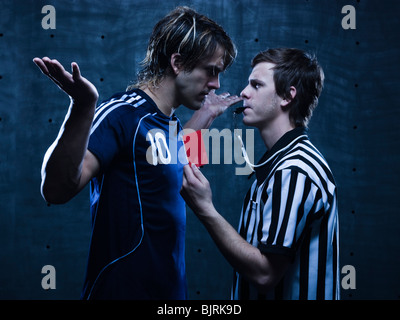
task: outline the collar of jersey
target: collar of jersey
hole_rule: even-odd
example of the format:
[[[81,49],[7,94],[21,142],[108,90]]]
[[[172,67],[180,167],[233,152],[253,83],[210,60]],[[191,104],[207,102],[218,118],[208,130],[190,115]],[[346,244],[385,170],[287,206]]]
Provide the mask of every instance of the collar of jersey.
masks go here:
[[[140,89],[136,88],[130,91],[134,92],[133,91],[137,93],[145,99],[150,104],[151,104],[154,109],[154,113],[155,111],[159,117],[163,118],[168,121],[176,121],[177,119],[178,118],[174,115],[176,114],[174,112],[171,117],[169,117],[162,112],[161,111],[153,100],[143,91]]]
[[[274,145],[271,149],[266,151],[266,152],[262,157],[257,164],[261,164],[261,163],[265,162],[265,165],[260,166],[259,168],[255,168],[257,178],[260,182],[263,180],[259,173],[265,172],[265,166],[270,164],[272,160],[276,158],[275,156],[288,146],[291,142],[302,136],[307,136],[308,132],[308,129],[304,127],[298,127],[289,131],[282,136]],[[258,179],[261,178],[261,180]]]

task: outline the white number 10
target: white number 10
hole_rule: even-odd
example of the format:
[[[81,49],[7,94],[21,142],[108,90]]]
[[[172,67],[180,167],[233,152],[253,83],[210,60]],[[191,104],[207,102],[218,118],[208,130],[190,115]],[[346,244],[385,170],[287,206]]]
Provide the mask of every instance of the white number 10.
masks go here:
[[[171,154],[168,147],[166,140],[165,135],[160,132],[156,132],[153,137],[152,133],[148,132],[146,138],[150,142],[151,146],[148,149],[146,153],[146,158],[149,163],[156,166],[158,161],[163,164],[169,164],[171,161]]]

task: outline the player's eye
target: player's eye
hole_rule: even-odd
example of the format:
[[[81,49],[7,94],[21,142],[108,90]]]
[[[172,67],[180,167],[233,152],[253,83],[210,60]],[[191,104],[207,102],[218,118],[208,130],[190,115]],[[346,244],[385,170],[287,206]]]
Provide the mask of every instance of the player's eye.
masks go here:
[[[215,68],[211,67],[210,67],[206,69],[207,73],[208,76],[212,77],[216,75],[216,73]]]

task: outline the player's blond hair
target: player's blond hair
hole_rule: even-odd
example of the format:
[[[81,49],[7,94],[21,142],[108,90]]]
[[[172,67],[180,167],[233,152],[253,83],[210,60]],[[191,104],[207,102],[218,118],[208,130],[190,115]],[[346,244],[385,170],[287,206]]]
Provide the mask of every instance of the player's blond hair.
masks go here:
[[[180,53],[180,63],[186,71],[192,71],[201,60],[211,57],[220,45],[224,50],[224,69],[228,68],[236,57],[237,51],[235,46],[231,39],[226,33],[220,25],[205,16],[188,7],[182,6],[173,10],[156,24],[150,38],[145,59],[142,62],[142,69],[139,71],[136,82],[128,87],[127,91],[134,88],[157,87],[160,82],[166,74],[166,72],[170,66],[170,59],[173,53]]]

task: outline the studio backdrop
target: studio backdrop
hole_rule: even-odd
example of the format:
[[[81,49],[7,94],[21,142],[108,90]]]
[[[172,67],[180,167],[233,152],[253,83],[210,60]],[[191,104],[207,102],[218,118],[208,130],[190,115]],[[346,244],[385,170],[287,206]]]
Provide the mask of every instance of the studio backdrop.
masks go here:
[[[259,51],[276,47],[297,47],[316,55],[325,72],[325,87],[311,121],[309,130],[310,138],[325,156],[337,180],[339,205],[341,291],[342,299],[400,299],[400,188],[398,183],[400,176],[400,107],[399,102],[400,82],[399,1],[351,0],[124,0],[0,0],[0,299],[78,299],[82,288],[91,232],[88,187],[66,205],[48,205],[40,195],[40,171],[44,153],[54,140],[63,121],[69,104],[69,98],[39,72],[31,59],[46,56],[57,59],[69,70],[71,61],[77,61],[83,75],[97,87],[101,101],[125,89],[135,77],[146,51],[147,42],[155,22],[179,4],[190,6],[221,24],[237,44],[238,51],[236,62],[221,76],[220,91],[238,95],[247,84],[251,60]],[[202,170],[210,181],[217,210],[236,228],[238,224],[243,198],[254,178],[248,179],[233,129],[240,129],[255,162],[266,150],[257,132],[243,126],[240,115],[235,120],[232,110],[228,110],[213,123],[217,138],[208,140],[209,162]],[[194,214],[188,208],[187,215],[186,256],[189,299],[229,299],[233,271]],[[182,106],[175,112],[184,124],[190,117],[192,112]]]

